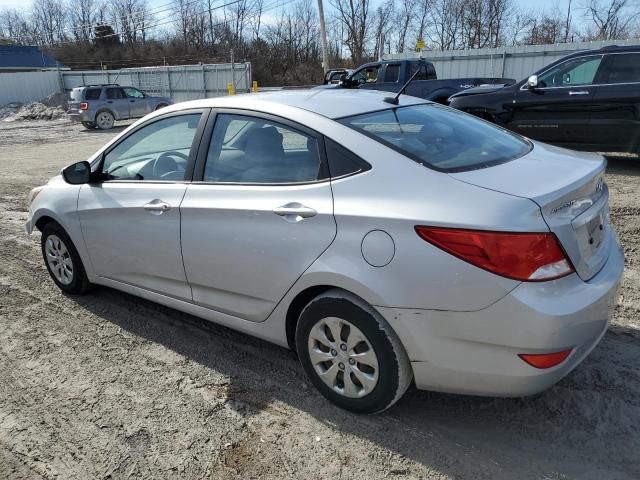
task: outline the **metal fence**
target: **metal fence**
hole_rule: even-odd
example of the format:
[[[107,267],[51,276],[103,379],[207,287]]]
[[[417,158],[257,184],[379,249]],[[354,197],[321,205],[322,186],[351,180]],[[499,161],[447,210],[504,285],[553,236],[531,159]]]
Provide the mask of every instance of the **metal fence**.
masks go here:
[[[520,80],[524,78],[548,64],[571,53],[583,50],[600,48],[609,45],[635,45],[640,44],[640,38],[622,41],[601,41],[560,44],[524,46],[518,47],[505,47],[468,50],[434,51],[425,51],[420,54],[413,52],[385,55],[384,59],[411,59],[421,57],[434,63],[439,78],[458,78],[479,76],[490,77],[502,77]]]
[[[247,63],[211,64],[176,66],[165,66],[111,70],[61,71],[45,71],[10,73],[0,73],[0,106],[13,102],[25,103],[39,100],[51,94],[66,91],[78,86],[93,84],[115,83],[137,87],[146,92],[153,95],[169,96],[176,102],[227,95],[228,85],[232,83],[237,93],[250,92],[252,83],[251,72],[251,64]]]
[[[146,92],[153,95],[169,96],[176,102],[227,95],[229,82],[233,84],[237,93],[250,92],[251,86],[251,63],[187,65],[181,66],[165,66],[96,71],[70,71],[61,73],[65,90],[82,85],[116,83],[137,87]]]
[[[15,102],[23,103],[41,99],[53,93],[61,92],[61,81],[58,71],[37,71],[34,72],[0,73],[0,106]]]

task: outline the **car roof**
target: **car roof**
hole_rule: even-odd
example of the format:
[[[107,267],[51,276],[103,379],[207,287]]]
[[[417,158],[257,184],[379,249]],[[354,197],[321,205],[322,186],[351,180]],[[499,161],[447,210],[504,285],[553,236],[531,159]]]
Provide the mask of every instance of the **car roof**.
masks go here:
[[[312,89],[297,89],[237,95],[198,100],[178,104],[173,109],[196,108],[238,108],[250,110],[257,110],[269,113],[278,113],[278,107],[283,105],[309,111],[333,119],[392,108],[396,106],[382,101],[386,97],[393,96],[394,92],[385,92],[370,90],[331,88],[314,88]],[[402,106],[431,103],[422,99],[406,95],[400,95],[398,106]]]

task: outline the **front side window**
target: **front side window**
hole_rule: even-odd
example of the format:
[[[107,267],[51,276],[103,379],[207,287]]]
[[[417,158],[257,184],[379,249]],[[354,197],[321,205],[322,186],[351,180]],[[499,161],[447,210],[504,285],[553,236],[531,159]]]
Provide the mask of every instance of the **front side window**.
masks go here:
[[[144,98],[144,93],[139,90],[135,88],[129,87],[123,89],[127,98]]]
[[[261,118],[231,114],[220,114],[217,118],[208,153],[203,180],[210,182],[254,183],[261,184],[310,182],[319,180],[323,177],[317,139],[285,125]]]
[[[351,80],[359,84],[372,83],[376,83],[378,76],[379,66],[372,66],[370,67],[366,67],[360,70],[354,74],[351,78]]]
[[[390,109],[343,118],[340,122],[388,146],[412,159],[437,170],[449,172],[456,172],[488,167],[515,159],[530,151],[531,145],[521,137],[489,124],[474,117],[446,107],[434,104],[424,104]]]
[[[127,137],[105,155],[102,167],[102,172],[108,180],[171,181],[180,181],[184,180],[188,160],[201,115],[200,113],[196,113],[169,117],[159,120],[143,127]]]
[[[603,67],[599,76],[598,83],[610,84],[623,83],[633,83],[640,82],[640,53],[627,53],[623,54],[611,54],[606,56],[604,62]]]
[[[572,59],[562,63],[554,67],[547,72],[539,76],[539,87],[543,88],[556,87],[568,87],[592,84],[602,60],[602,56],[590,56]]]

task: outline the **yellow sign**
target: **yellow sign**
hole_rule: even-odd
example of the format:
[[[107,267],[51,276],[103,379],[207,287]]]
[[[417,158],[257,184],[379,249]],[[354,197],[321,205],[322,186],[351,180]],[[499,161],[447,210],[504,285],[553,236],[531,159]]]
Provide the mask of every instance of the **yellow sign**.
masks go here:
[[[228,83],[228,93],[230,96],[235,94],[235,89],[233,83]]]
[[[258,82],[254,80],[252,83],[252,91],[253,93],[257,93],[258,91]]]
[[[426,46],[424,39],[420,38],[419,38],[416,43],[416,50],[423,50]]]

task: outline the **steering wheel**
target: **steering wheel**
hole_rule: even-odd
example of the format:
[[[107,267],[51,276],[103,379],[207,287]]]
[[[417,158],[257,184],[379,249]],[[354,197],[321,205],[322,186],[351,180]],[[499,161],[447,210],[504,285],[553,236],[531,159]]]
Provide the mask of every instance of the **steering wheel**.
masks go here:
[[[188,156],[178,151],[169,151],[161,154],[153,163],[153,178],[165,178],[180,171],[180,169],[176,158],[182,159],[186,162],[188,160]]]

